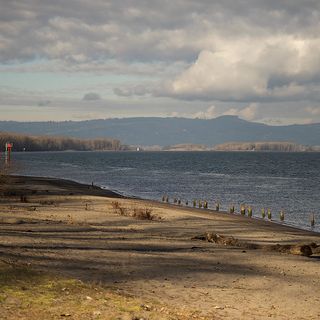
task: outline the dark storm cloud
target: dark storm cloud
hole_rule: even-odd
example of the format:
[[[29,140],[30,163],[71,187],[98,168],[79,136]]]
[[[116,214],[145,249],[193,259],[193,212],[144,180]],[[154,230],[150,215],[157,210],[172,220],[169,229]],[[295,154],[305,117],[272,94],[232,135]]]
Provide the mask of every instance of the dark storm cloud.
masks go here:
[[[171,32],[175,33],[178,37],[183,36],[183,29],[186,24],[183,14],[177,15],[174,19],[170,19],[173,13],[179,11],[179,6],[173,6],[168,3],[164,6],[140,1],[136,3],[124,1],[120,3],[115,2],[93,1],[88,2],[82,1],[45,1],[26,1],[22,4],[16,1],[2,1],[0,16],[0,30],[3,37],[0,44],[0,57],[3,62],[17,61],[27,61],[38,58],[53,59],[59,59],[77,63],[81,62],[115,58],[140,61],[151,60],[174,60],[179,56],[181,60],[195,58],[198,50],[185,39],[180,43],[170,42]]]
[[[51,101],[49,100],[42,100],[38,102],[37,105],[37,106],[41,107],[45,107],[50,105],[51,103]]]
[[[92,93],[87,93],[83,96],[82,100],[85,101],[92,101],[101,100],[101,96],[97,93],[96,93],[90,92]]]
[[[115,58],[144,61],[149,60],[193,60],[210,39],[210,34],[214,33],[235,35],[273,32],[278,31],[299,34],[306,32],[317,35],[319,23],[319,1],[280,1],[197,1],[103,1],[99,0],[85,1],[74,0],[64,1],[60,0],[24,1],[13,1],[1,0],[0,29],[2,37],[0,44],[1,61],[12,61],[17,60],[26,61],[37,58],[60,59],[78,63],[86,61]]]
[[[13,1],[0,0],[0,61],[4,64],[16,64],[33,61],[53,61],[57,69],[76,71],[95,72],[111,61],[129,66],[138,63],[152,67],[163,63],[168,65],[180,63],[189,66],[174,76],[168,74],[164,85],[153,90],[155,96],[167,96],[179,99],[208,101],[212,100],[231,101],[291,101],[297,99],[319,101],[320,47],[320,0],[238,0],[200,1],[184,0],[168,1],[126,0],[120,1],[88,0],[38,0]],[[113,92],[118,95],[127,96],[145,94],[141,90],[117,88]]]

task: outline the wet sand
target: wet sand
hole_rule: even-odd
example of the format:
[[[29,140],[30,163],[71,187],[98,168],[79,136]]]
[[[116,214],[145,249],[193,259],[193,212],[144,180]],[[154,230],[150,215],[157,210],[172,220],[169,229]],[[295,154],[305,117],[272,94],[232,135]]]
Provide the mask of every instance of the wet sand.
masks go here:
[[[238,215],[184,207],[152,201],[124,198],[110,191],[65,180],[28,177],[13,177],[6,182],[0,204],[0,259],[30,265],[35,268],[69,276],[86,281],[96,281],[114,290],[140,298],[149,303],[160,302],[172,308],[178,307],[190,311],[198,311],[198,315],[211,319],[320,319],[320,254],[316,252],[308,257],[268,250],[237,246],[224,245],[193,239],[197,236],[210,232],[238,239],[241,243],[258,244],[261,248],[279,245],[320,244],[320,234],[310,232],[270,222]]]

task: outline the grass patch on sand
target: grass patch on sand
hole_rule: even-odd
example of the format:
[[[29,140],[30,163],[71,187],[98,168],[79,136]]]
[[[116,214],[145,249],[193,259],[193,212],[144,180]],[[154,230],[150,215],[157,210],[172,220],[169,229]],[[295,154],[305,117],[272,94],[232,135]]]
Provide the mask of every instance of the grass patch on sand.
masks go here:
[[[27,266],[19,266],[0,262],[0,301],[1,319],[11,320],[22,319],[62,319],[66,318],[73,319],[103,319],[112,320],[121,319],[126,320],[141,319],[156,320],[179,319],[183,320],[190,319],[206,319],[200,316],[198,312],[183,311],[165,306],[155,301],[143,301],[121,293],[115,289],[106,288],[100,285],[94,284],[88,284],[76,279],[66,278],[34,270]]]

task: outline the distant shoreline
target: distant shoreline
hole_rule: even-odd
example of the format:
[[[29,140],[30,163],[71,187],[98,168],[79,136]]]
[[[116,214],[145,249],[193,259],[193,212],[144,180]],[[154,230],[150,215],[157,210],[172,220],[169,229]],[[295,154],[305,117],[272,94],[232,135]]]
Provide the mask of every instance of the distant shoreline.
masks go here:
[[[29,150],[23,151],[12,151],[13,155],[15,153],[43,153],[51,152],[49,153],[66,153],[79,152],[88,153],[92,152],[107,153],[126,153],[131,152],[129,153],[154,152],[168,153],[177,152],[202,152],[200,153],[207,152],[215,152],[220,153],[224,152],[229,153],[235,152],[242,153],[320,153],[320,150],[297,151],[289,151],[267,150],[213,150],[147,150],[143,149],[138,151],[134,150],[55,150],[27,151]]]

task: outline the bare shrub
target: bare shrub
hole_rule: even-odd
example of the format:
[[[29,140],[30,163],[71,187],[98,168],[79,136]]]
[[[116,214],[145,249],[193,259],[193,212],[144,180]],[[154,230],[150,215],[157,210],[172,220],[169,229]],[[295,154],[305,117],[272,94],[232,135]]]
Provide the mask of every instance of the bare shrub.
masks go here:
[[[111,203],[113,210],[114,208],[115,213],[124,216],[133,217],[133,218],[141,220],[161,220],[161,217],[155,216],[157,215],[152,214],[153,209],[148,207],[142,208],[135,208],[131,209],[122,207],[118,201],[114,201]]]
[[[121,206],[119,202],[117,201],[113,201],[111,204],[116,213],[124,216],[127,216],[126,208],[122,207]]]
[[[115,210],[119,209],[120,205],[121,204],[117,201],[113,201],[111,204],[114,210],[115,208]]]
[[[138,219],[143,220],[153,220],[155,219],[155,215],[152,214],[152,209],[150,208],[135,208],[134,207],[132,216]]]

